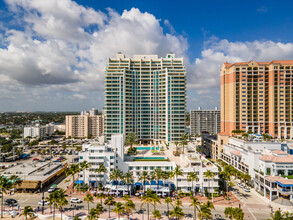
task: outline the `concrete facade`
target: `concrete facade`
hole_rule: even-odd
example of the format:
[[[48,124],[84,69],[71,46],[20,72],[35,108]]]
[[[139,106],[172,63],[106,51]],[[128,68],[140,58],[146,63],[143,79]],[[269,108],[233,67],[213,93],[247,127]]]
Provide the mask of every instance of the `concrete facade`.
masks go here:
[[[231,135],[233,130],[251,131],[260,134],[269,134],[276,138],[283,139],[293,139],[293,118],[292,105],[293,93],[292,89],[293,81],[293,60],[276,60],[269,62],[257,62],[253,61],[236,63],[232,64],[228,63],[223,63],[221,70],[221,134]]]

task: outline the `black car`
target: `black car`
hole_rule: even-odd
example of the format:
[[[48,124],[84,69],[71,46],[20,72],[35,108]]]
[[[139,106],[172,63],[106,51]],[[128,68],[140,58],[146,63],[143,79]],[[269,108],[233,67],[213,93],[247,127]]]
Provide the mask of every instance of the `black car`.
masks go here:
[[[13,199],[6,199],[5,202],[7,205],[16,205],[17,204],[17,200]]]

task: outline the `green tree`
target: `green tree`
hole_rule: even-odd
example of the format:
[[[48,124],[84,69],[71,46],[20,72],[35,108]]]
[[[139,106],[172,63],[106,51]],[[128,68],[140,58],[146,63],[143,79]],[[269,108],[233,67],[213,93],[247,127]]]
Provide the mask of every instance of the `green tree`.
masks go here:
[[[85,184],[85,171],[89,169],[91,165],[89,162],[85,161],[84,160],[81,164],[80,162],[80,167],[83,172],[83,184]]]
[[[178,193],[178,178],[179,176],[183,176],[183,170],[179,167],[181,166],[177,165],[176,166],[171,175],[176,178],[176,189]]]
[[[134,180],[132,172],[129,172],[125,173],[122,177],[122,178],[125,184],[127,184],[129,196],[130,194],[130,185],[134,183]]]
[[[191,202],[190,206],[193,206],[194,212],[194,219],[196,219],[196,211],[200,212],[200,208],[201,204],[197,198],[195,197],[191,197]]]
[[[25,220],[27,220],[27,217],[32,217],[32,216],[34,212],[32,207],[30,206],[25,206],[23,211],[20,215],[20,216],[24,216],[25,218]]]
[[[175,149],[176,154],[175,157],[178,153],[178,148],[179,142],[177,141],[174,142],[176,148]]]
[[[209,188],[211,195],[212,193],[212,202],[213,200],[213,192],[211,193],[210,184],[210,180],[214,180],[216,174],[210,170],[207,170],[204,175],[207,179],[208,177],[209,183]]]
[[[165,198],[165,203],[167,204],[167,208],[168,218],[169,220],[169,204],[172,204],[172,199],[170,197],[166,197],[168,198]]]
[[[107,171],[107,170],[105,166],[103,165],[105,164],[99,164],[99,167],[96,169],[95,170],[96,173],[100,175],[103,173],[104,175]],[[101,176],[100,178],[100,182],[103,182],[101,180]],[[96,182],[98,182],[97,180]]]
[[[194,172],[189,172],[187,176],[187,180],[188,182],[192,182],[192,192],[194,196],[194,191],[195,193],[193,182],[198,180],[198,175]]]
[[[132,132],[128,134],[125,140],[125,145],[127,145],[125,146],[130,145],[131,152],[133,149],[133,145],[137,143],[137,137],[135,133]]]
[[[121,181],[123,177],[123,173],[122,171],[118,169],[114,169],[110,174],[109,178],[111,181],[115,181],[117,185],[116,186],[117,189],[118,182],[120,179]]]
[[[184,148],[186,144],[187,146],[188,140],[188,135],[189,134],[185,133],[181,135],[181,144],[183,148],[183,154],[184,152]]]
[[[125,211],[127,215],[128,219],[128,220],[131,218],[128,216],[132,215],[132,210],[135,210],[135,205],[132,200],[128,199],[126,199],[126,201],[124,205],[125,207]]]
[[[153,191],[150,189],[148,189],[145,194],[145,195],[142,196],[141,200],[142,204],[141,202],[141,207],[145,204],[147,204],[147,206],[148,220],[149,220],[149,205],[151,202],[151,205],[154,199],[153,195]]]
[[[72,193],[74,193],[75,176],[75,174],[76,174],[80,172],[80,168],[79,164],[72,164],[66,172],[66,175],[69,176],[71,175],[72,177],[73,182],[72,187]]]
[[[115,205],[115,208],[113,210],[117,215],[118,213],[118,220],[120,220],[120,215],[125,211],[125,207],[124,206],[121,202],[117,202]]]
[[[153,214],[152,218],[156,220],[157,219],[161,219],[162,217],[160,212],[158,211],[160,210],[155,210],[151,213]]]
[[[173,210],[170,211],[170,215],[171,217],[176,219],[177,220],[182,219],[184,216],[184,212],[183,214],[182,208],[181,208],[177,206],[175,206]]]
[[[159,181],[162,177],[162,170],[159,168],[154,169],[151,173],[151,179],[156,180],[157,188],[158,190],[159,186]]]
[[[12,181],[9,180],[9,179],[2,175],[0,175],[0,186],[2,198],[1,207],[1,218],[3,218],[3,214],[4,198],[4,192],[6,195],[8,190],[9,191],[12,187],[13,186]]]
[[[85,198],[84,197],[84,202],[85,200],[88,204],[88,215],[90,211],[89,207],[89,203],[93,203],[94,199],[92,195],[91,194],[87,194]]]
[[[106,200],[105,199],[105,204],[109,206],[108,207],[109,214],[108,218],[110,218],[110,207],[114,202],[114,197],[112,196],[108,196]]]
[[[150,180],[150,177],[147,171],[143,171],[141,175],[139,177],[139,181],[142,182],[143,188],[143,193],[145,196],[145,183]]]
[[[105,199],[105,194],[104,193],[100,193],[96,195],[96,198],[100,199],[100,203],[102,206],[102,199]]]

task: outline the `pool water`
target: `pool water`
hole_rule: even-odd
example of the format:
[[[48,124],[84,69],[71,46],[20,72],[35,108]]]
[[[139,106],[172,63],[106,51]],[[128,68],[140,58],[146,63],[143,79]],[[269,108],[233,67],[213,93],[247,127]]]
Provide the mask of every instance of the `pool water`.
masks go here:
[[[162,157],[134,157],[133,160],[135,160],[133,161],[142,159],[149,160],[164,160],[168,158]]]
[[[136,147],[137,150],[158,150],[161,148],[157,147]]]

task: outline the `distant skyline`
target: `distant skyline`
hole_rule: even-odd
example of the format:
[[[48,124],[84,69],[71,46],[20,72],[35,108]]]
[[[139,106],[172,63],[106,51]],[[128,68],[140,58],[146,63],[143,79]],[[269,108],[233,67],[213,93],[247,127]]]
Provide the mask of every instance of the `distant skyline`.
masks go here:
[[[220,68],[223,62],[236,62],[253,60],[260,61],[269,61],[279,59],[293,59],[293,17],[291,10],[293,1],[274,1],[270,0],[246,1],[196,1],[188,0],[180,2],[150,0],[146,1],[134,0],[119,1],[113,0],[88,1],[82,0],[6,0],[0,2],[0,112],[9,111],[75,111],[86,110],[92,107],[101,110],[104,104],[104,71],[108,57],[114,57],[118,51],[131,58],[134,54],[157,54],[164,57],[169,52],[174,52],[177,57],[184,57],[184,63],[187,69],[187,110],[200,108],[213,110],[215,106],[220,107]]]

